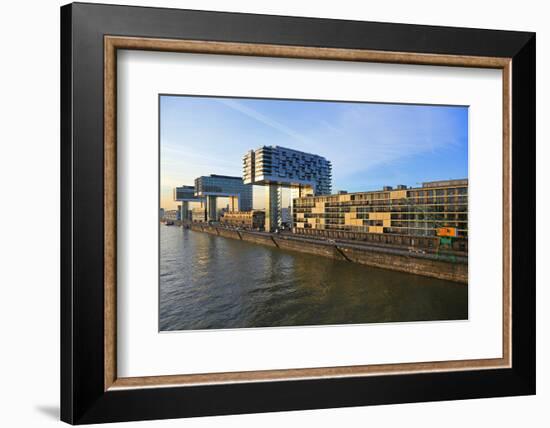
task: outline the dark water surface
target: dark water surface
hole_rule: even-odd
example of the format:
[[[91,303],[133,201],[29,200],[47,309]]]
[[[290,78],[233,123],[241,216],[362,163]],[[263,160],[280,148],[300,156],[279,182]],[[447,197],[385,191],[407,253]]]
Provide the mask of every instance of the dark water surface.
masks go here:
[[[466,319],[468,315],[467,286],[463,284],[374,268],[352,263],[283,250],[179,228],[160,225],[160,327],[162,331],[173,330],[239,328],[409,321]]]

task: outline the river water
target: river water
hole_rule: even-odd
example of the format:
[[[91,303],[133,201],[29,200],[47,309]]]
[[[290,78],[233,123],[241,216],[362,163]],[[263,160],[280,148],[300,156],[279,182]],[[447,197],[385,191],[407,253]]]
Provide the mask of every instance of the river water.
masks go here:
[[[161,331],[174,330],[293,326],[468,319],[468,285],[375,268],[352,263],[274,248],[193,231],[174,226],[160,225],[160,327]]]

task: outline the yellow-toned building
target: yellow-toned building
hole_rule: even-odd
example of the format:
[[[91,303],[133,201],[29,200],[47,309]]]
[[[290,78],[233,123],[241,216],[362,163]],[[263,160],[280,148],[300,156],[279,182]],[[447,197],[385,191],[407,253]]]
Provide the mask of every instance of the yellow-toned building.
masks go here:
[[[206,211],[204,207],[199,207],[197,208],[193,208],[191,211],[191,216],[192,222],[205,222],[206,220]]]
[[[229,226],[240,227],[247,229],[262,230],[264,229],[265,219],[265,212],[260,210],[253,210],[249,211],[231,211],[225,212],[222,216],[220,220],[221,223]]]
[[[379,191],[348,193],[342,192],[333,195],[301,197],[293,200],[293,216],[295,232],[299,233],[305,229],[312,233],[332,230],[362,233],[391,234],[425,236],[449,236],[450,230],[457,238],[468,238],[468,179],[424,182],[422,187],[410,188],[399,184],[395,189],[388,186]]]

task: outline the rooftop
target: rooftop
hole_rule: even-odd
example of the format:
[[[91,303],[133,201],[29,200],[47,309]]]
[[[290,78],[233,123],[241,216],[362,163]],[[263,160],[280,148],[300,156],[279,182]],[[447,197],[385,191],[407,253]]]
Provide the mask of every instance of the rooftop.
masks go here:
[[[297,150],[276,145],[272,145],[270,146],[263,146],[257,149],[258,150],[268,149],[277,150],[282,150],[295,153],[311,156],[317,157],[325,159],[323,156],[316,154]]]
[[[371,193],[389,192],[399,190],[420,190],[428,188],[434,189],[443,187],[464,186],[468,186],[468,179],[451,179],[449,180],[444,180],[427,182],[423,182],[421,187],[408,187],[403,185],[399,185],[395,187],[389,186],[383,186],[383,188],[378,190],[374,190],[354,192],[339,191],[339,192],[328,195],[306,196],[301,197],[300,199],[305,198],[327,197],[332,196],[351,195]]]
[[[242,180],[242,177],[240,176],[232,176],[213,174],[208,175],[210,176],[202,176],[205,177],[220,178],[231,179],[235,179]]]
[[[466,178],[462,179],[456,179],[440,180],[436,181],[424,182],[422,183],[422,187],[429,187],[427,188],[436,187],[442,187],[460,185],[466,185],[468,184],[468,180],[469,179]]]

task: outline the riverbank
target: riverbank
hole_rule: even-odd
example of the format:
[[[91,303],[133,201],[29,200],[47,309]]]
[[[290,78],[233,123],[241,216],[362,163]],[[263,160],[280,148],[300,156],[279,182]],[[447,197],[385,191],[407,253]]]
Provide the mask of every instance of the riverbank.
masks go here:
[[[385,269],[436,278],[466,284],[468,280],[468,257],[433,253],[412,252],[406,249],[369,245],[365,244],[333,241],[325,241],[288,234],[277,234],[233,229],[202,223],[191,223],[188,228],[195,231],[277,248],[284,250],[300,252]]]

